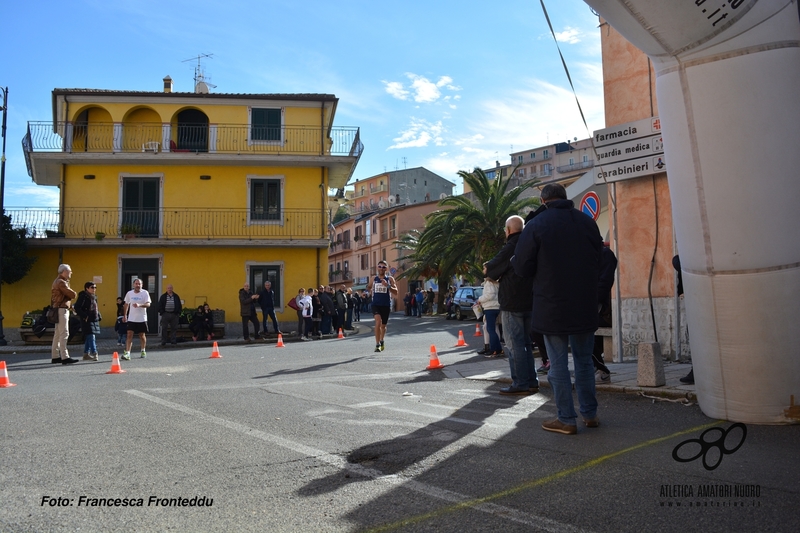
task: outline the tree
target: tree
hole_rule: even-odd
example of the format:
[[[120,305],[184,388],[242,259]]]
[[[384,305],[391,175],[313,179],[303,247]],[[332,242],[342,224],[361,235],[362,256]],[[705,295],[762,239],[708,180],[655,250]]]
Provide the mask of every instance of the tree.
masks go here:
[[[332,224],[335,224],[343,220],[346,220],[349,216],[349,212],[346,206],[340,205],[333,217]]]
[[[448,197],[439,202],[441,209],[426,215],[425,229],[417,234],[408,234],[396,242],[397,247],[411,251],[403,257],[413,264],[400,276],[411,278],[420,277],[437,278],[441,288],[454,276],[463,276],[474,282],[483,278],[482,265],[496,254],[503,245],[505,221],[509,216],[522,214],[526,207],[534,208],[541,204],[538,197],[519,198],[523,192],[537,184],[537,180],[531,180],[509,190],[508,180],[500,176],[490,181],[482,169],[476,167],[472,172],[462,171],[458,173],[473,191],[474,201],[465,196]],[[443,302],[443,291],[440,291],[439,302]]]
[[[24,278],[31,269],[37,258],[27,256],[27,239],[28,231],[26,227],[18,228],[13,228],[11,222],[11,217],[5,214],[3,209],[2,222],[2,283],[8,284],[12,284]]]

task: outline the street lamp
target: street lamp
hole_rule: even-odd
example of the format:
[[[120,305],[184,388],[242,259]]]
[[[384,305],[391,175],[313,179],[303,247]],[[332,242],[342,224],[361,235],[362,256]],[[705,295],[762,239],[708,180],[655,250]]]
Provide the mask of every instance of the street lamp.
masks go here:
[[[2,87],[3,99],[2,106],[0,109],[3,113],[2,124],[0,132],[2,136],[2,154],[0,157],[0,215],[4,215],[4,193],[6,152],[6,136],[7,114],[8,87]],[[1,308],[2,300],[1,292],[2,288],[2,264],[3,260],[2,237],[2,220],[0,220],[0,346],[7,346],[3,330],[3,317]]]

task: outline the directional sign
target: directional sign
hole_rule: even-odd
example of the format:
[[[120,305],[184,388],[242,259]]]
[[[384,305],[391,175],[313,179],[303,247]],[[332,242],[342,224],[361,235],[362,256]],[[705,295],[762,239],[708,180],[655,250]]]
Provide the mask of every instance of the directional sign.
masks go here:
[[[666,160],[664,155],[657,155],[605,165],[596,166],[592,170],[594,173],[594,184],[608,183],[647,176],[667,171],[666,164]]]
[[[594,134],[593,144],[595,148],[606,146],[650,136],[661,133],[661,126],[659,116],[648,118],[595,131]]]
[[[602,165],[640,158],[644,156],[662,154],[664,153],[662,134],[653,136],[615,144],[599,148],[596,151],[598,164]]]
[[[599,216],[601,206],[599,197],[594,191],[589,191],[582,198],[579,205],[579,209],[596,221]]]

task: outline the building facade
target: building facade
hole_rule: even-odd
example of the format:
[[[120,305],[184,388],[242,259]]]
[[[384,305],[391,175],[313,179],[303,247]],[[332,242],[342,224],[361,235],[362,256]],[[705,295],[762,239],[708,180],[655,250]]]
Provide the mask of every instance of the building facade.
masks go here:
[[[278,297],[278,317],[282,320],[286,301],[301,287],[324,282],[329,244],[328,189],[342,189],[351,177],[363,148],[358,129],[333,127],[338,98],[327,94],[210,94],[200,86],[198,93],[173,92],[170,78],[164,78],[164,92],[112,91],[88,89],[54,89],[52,122],[30,122],[23,146],[30,176],[37,185],[59,187],[60,199],[58,209],[11,209],[12,224],[29,228],[29,251],[39,259],[27,277],[5,289],[7,316],[14,317],[49,304],[50,285],[60,262],[73,266],[73,286],[81,288],[85,281],[96,281],[103,327],[112,327],[116,316],[115,298],[130,289],[133,278],[140,278],[154,300],[171,284],[189,309],[208,302],[212,307],[225,310],[227,324],[240,329],[238,291],[246,281],[256,291],[269,279]],[[157,312],[149,311],[150,332],[157,331]],[[293,309],[285,319],[297,322]]]

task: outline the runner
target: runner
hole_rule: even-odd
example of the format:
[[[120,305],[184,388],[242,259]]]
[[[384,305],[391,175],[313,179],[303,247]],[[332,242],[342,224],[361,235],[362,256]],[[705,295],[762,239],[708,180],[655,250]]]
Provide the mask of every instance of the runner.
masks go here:
[[[372,295],[372,310],[375,320],[375,335],[376,345],[375,352],[380,352],[384,350],[384,339],[391,306],[391,295],[397,296],[398,291],[395,279],[387,274],[388,265],[386,261],[382,260],[377,265],[378,273],[369,284],[367,288]]]

